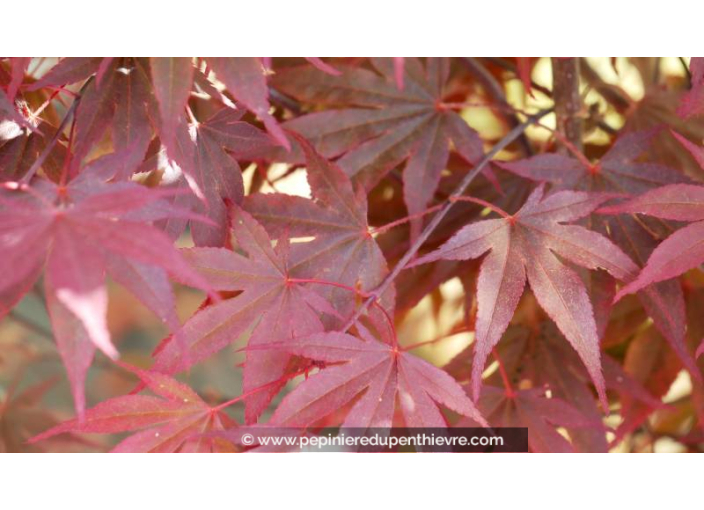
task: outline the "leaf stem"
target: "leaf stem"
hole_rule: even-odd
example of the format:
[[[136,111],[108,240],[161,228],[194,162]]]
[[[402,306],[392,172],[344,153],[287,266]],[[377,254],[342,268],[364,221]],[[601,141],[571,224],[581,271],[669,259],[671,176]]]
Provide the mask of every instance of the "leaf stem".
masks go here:
[[[426,345],[430,345],[441,341],[457,334],[474,331],[466,326],[462,325],[462,327],[458,328],[453,328],[452,330],[445,334],[429,340],[419,342],[403,347],[402,351],[410,351],[415,349]]]
[[[538,122],[535,126],[546,130],[553,134],[554,137],[577,159],[587,168],[591,168],[594,166],[579,148],[574,145],[565,135],[558,130],[550,127],[542,123]]]
[[[449,197],[448,201],[449,200],[453,202],[470,202],[480,204],[503,217],[507,219],[513,218],[511,215],[499,207],[484,200],[475,197],[467,196],[459,196],[457,197]]]
[[[58,94],[64,89],[58,88],[51,94],[43,104],[38,107],[35,111],[31,113],[32,118],[39,120],[38,117],[49,105]]]
[[[288,278],[288,282],[292,283],[305,284],[317,284],[336,287],[344,289],[354,293],[361,297],[366,298],[371,295],[359,289],[343,284],[336,282],[317,279]]]
[[[381,226],[371,228],[370,231],[371,234],[379,234],[384,233],[391,229],[395,227],[409,222],[415,219],[423,217],[426,215],[436,211],[443,207],[444,204],[439,204],[429,208],[422,212],[416,214],[410,215]]]
[[[211,408],[211,412],[215,413],[223,409],[265,390],[280,384],[287,382],[292,379],[306,373],[307,369],[289,374],[244,393],[241,395],[223,403]]]
[[[509,398],[513,398],[516,394],[511,383],[504,365],[495,347],[493,350],[492,348],[492,353],[498,364],[499,371],[505,388],[506,396]]]

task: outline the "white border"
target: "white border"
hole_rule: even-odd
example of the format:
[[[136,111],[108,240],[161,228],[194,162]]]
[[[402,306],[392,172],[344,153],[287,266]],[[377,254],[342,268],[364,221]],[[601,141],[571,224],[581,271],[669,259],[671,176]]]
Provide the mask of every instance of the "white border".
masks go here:
[[[279,0],[255,1],[241,0],[189,2],[151,0],[92,1],[60,0],[36,0],[26,5],[21,3],[5,7],[3,18],[3,53],[10,56],[46,55],[49,50],[60,56],[98,56],[124,54],[159,56],[218,54],[236,56],[299,56],[304,54],[321,56],[414,55],[422,56],[479,54],[485,56],[547,54],[555,56],[578,56],[586,54],[691,54],[702,48],[701,23],[704,4],[688,0],[671,0],[667,2],[625,2],[598,0],[575,2],[564,0],[479,2],[456,0],[397,1],[393,0]]]
[[[321,454],[181,455],[93,455],[59,454],[38,456],[28,455],[0,455],[0,478],[3,508],[168,508],[202,509],[207,508],[390,508],[446,508],[453,502],[453,508],[538,508],[543,509],[590,508],[667,508],[694,508],[700,505],[700,457],[688,455],[538,454],[376,454]]]

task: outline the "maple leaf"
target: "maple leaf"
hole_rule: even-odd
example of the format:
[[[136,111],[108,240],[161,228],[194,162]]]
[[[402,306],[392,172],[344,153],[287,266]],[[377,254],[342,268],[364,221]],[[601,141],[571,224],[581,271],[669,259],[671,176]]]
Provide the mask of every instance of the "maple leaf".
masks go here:
[[[271,417],[270,425],[288,427],[304,427],[315,423],[334,411],[344,406],[361,394],[345,418],[343,427],[364,428],[382,427],[387,428],[392,426],[396,398],[398,398],[407,427],[446,427],[447,423],[440,410],[441,405],[486,426],[486,422],[462,389],[447,373],[423,360],[407,353],[399,351],[397,347],[379,342],[371,337],[361,340],[351,335],[337,332],[327,332],[305,337],[294,338],[281,343],[264,344],[259,348],[271,348],[326,363],[343,363],[339,365],[330,366],[309,377],[284,398]]]
[[[240,295],[205,308],[191,318],[156,355],[154,370],[173,374],[186,369],[227,346],[243,334],[250,331],[249,346],[322,331],[323,325],[319,317],[322,311],[332,312],[332,307],[303,284],[292,281],[294,277],[287,238],[280,240],[274,250],[266,231],[248,214],[234,205],[232,217],[233,244],[246,255],[222,248],[197,248],[182,250],[183,255],[214,289],[222,291],[244,291]],[[290,355],[284,352],[248,351],[244,371],[244,391],[248,392],[281,379],[289,363]],[[273,386],[258,392],[245,400],[247,422],[254,422],[285,382]],[[348,293],[348,300],[355,296]]]
[[[123,58],[64,58],[44,76],[29,89],[33,90],[47,86],[62,86],[84,80],[96,74],[96,79],[85,85],[76,114],[75,159],[79,162],[102,137],[108,128],[112,130],[113,145],[117,151],[136,144],[143,154],[152,138],[152,123],[156,127],[162,143],[173,153],[179,152],[176,138],[178,130],[186,124],[185,110],[194,81],[204,86],[211,85],[194,66],[191,58]]]
[[[17,93],[24,79],[26,72],[31,61],[31,57],[10,57],[11,73],[11,80],[7,87],[7,96],[10,101],[14,100]]]
[[[704,57],[692,57],[690,62],[691,84],[691,88],[689,92],[683,96],[681,104],[677,111],[680,116],[687,118],[704,112]]]
[[[542,154],[523,160],[507,163],[497,163],[501,167],[527,179],[543,182],[550,182],[556,190],[577,190],[635,195],[664,185],[691,182],[682,173],[658,163],[640,162],[636,159],[648,148],[658,130],[650,130],[625,135],[619,138],[610,149],[599,161],[592,163],[580,158],[573,158],[557,154]],[[685,324],[684,298],[680,286],[675,282],[666,282],[645,289],[637,295],[643,306],[658,328],[668,340],[690,370],[694,372],[694,362],[685,347]],[[592,228],[607,235],[642,267],[658,244],[658,240],[654,233],[666,233],[670,227],[660,222],[645,222],[622,216],[615,217],[597,216],[590,219]],[[616,290],[608,282],[592,280],[592,291],[612,296]],[[608,297],[602,317],[607,320],[610,305]],[[628,282],[636,277],[635,273],[626,278]]]
[[[574,427],[566,425],[573,448],[581,452],[607,452],[609,448],[604,427],[598,425],[602,417],[589,384],[589,376],[576,352],[569,347],[553,324],[543,323],[538,334],[526,327],[515,325],[510,326],[495,349],[495,357],[500,360],[500,369],[488,375],[484,382],[490,387],[504,386],[509,388],[507,395],[518,393],[512,389],[528,379],[537,387],[549,389],[552,397],[564,402],[581,413],[583,420],[590,422],[593,426],[586,427],[580,422]],[[625,399],[632,399],[650,410],[662,408],[663,404],[621,368],[619,364],[607,354],[602,354],[602,364],[606,388],[617,392]],[[444,369],[460,381],[470,372],[473,359],[473,350],[471,345],[455,357]],[[559,413],[552,417],[559,420]],[[483,404],[481,397],[477,405]],[[557,444],[564,444],[559,439]]]
[[[506,396],[513,394],[513,388],[519,388],[522,381],[528,378],[536,388],[549,389],[551,398],[558,399],[557,407],[561,401],[578,410],[582,417],[574,427],[566,425],[570,438],[572,448],[578,451],[589,452],[608,452],[608,446],[605,429],[600,423],[602,416],[590,385],[590,379],[578,355],[567,343],[554,325],[550,323],[543,323],[538,334],[522,326],[509,326],[506,333],[496,348],[495,357],[501,361],[501,370],[497,370],[486,379],[485,383],[490,386],[499,386],[503,384],[511,389]],[[611,366],[609,357],[602,353],[602,364],[606,388],[610,389],[613,379],[609,370]],[[564,445],[563,441],[554,438],[554,427],[547,423],[541,431],[544,437],[552,438],[553,444]],[[559,412],[542,418],[554,424],[560,423]],[[467,372],[463,365],[457,367],[457,358],[454,369],[463,369]],[[593,426],[585,427],[583,421],[591,422]],[[533,398],[544,398],[538,391]],[[568,412],[574,416],[573,410],[568,408]],[[502,380],[505,375],[507,381]]]
[[[182,207],[207,216],[212,220],[213,226],[199,222],[191,222],[191,230],[195,244],[199,246],[224,246],[228,236],[228,204],[241,204],[244,192],[244,187],[240,167],[225,149],[240,149],[244,146],[260,144],[272,144],[267,136],[253,126],[240,120],[243,112],[224,107],[206,121],[192,125],[189,130],[184,126],[177,126],[177,150],[168,154],[173,164],[165,169],[163,183],[168,184],[176,181],[175,187],[194,189],[198,194],[185,193],[174,197],[173,202]],[[176,239],[186,227],[187,219],[172,218],[161,225],[172,238]]]
[[[240,203],[243,192],[241,173],[238,165],[224,150],[242,151],[253,145],[265,150],[276,145],[253,126],[240,121],[244,111],[225,108],[216,113],[206,122],[186,125],[185,109],[194,82],[205,87],[212,86],[193,65],[191,58],[111,59],[81,59],[68,58],[61,61],[33,87],[64,84],[82,80],[102,70],[103,81],[94,80],[85,86],[76,114],[76,128],[73,161],[80,162],[111,127],[115,151],[132,147],[143,155],[152,137],[151,123],[155,123],[169,158],[179,168],[169,173],[182,174],[179,186],[189,186],[202,203],[184,193],[174,200],[180,205],[205,214],[215,221],[216,227],[201,223],[193,223],[195,243],[204,246],[222,246],[226,235],[226,209],[223,201]],[[265,95],[263,104],[257,97],[241,103],[248,107],[266,108],[267,128],[281,130],[269,113]],[[174,238],[186,227],[187,221],[172,219],[165,227]],[[239,67],[243,62],[257,59],[218,59],[218,65]],[[259,94],[256,84],[245,82],[238,84],[241,90]],[[266,94],[266,82],[259,68],[263,87]],[[207,91],[217,97],[218,91]]]
[[[239,102],[252,112],[262,121],[269,132],[283,147],[290,150],[290,144],[275,118],[269,113],[270,107],[268,99],[268,90],[265,73],[260,59],[255,57],[241,58],[207,57],[206,61],[212,68],[219,80],[222,81],[235,98]]]
[[[362,291],[374,289],[387,273],[385,258],[370,233],[366,218],[366,197],[363,192],[355,192],[349,179],[343,172],[316,153],[303,139],[298,139],[308,158],[308,179],[316,200],[279,194],[251,195],[243,206],[262,222],[272,236],[279,239],[276,250],[272,249],[269,235],[251,216],[235,206],[231,222],[236,246],[248,254],[248,258],[227,250],[188,250],[183,253],[215,289],[225,291],[242,290],[243,294],[202,311],[186,324],[165,349],[157,355],[155,369],[169,372],[178,371],[218,351],[255,326],[249,345],[322,331],[321,313],[325,313],[328,320],[339,321],[338,316],[350,314],[355,306],[355,294],[348,289],[357,287]],[[276,353],[248,350],[244,373],[244,390],[249,391],[282,378],[290,358],[287,353]],[[281,387],[281,383],[246,399],[246,422],[254,422]],[[392,288],[380,298],[386,309],[393,309],[394,294]],[[289,244],[289,237],[316,236],[313,241]],[[187,346],[188,362],[184,365],[179,345]],[[321,281],[314,293],[305,282]]]
[[[574,429],[604,429],[601,421],[586,417],[578,409],[558,398],[546,398],[544,390],[537,388],[508,392],[503,389],[491,386],[486,386],[478,403],[478,407],[492,426],[503,427],[525,427],[529,429],[528,440],[530,450],[534,452],[565,453],[574,452],[574,446],[555,429],[559,426]],[[457,426],[469,426],[474,424],[466,420],[461,420]]]
[[[647,391],[658,399],[664,398],[683,367],[677,353],[670,349],[663,338],[656,329],[651,327],[642,331],[629,343],[623,363],[623,371],[636,381],[646,387]],[[644,423],[652,413],[653,409],[657,409],[665,407],[661,402],[651,402],[638,397],[633,394],[623,394],[621,403],[622,407],[621,412],[623,419],[616,431],[615,443],[627,434],[632,432]]]
[[[350,180],[340,168],[317,153],[302,137],[295,135],[298,144],[303,148],[306,158],[307,177],[314,200],[282,194],[257,194],[246,196],[242,206],[262,223],[271,236],[314,237],[310,242],[295,243],[291,245],[291,272],[298,278],[317,278],[359,288],[362,291],[371,291],[381,283],[388,270],[385,258],[371,232],[367,219],[367,196],[361,188],[355,189]],[[331,288],[323,290],[326,297],[342,315],[350,314],[353,304],[348,290]],[[386,310],[393,310],[394,291],[392,287],[379,298]]]
[[[277,89],[299,100],[329,107],[339,108],[308,114],[285,123],[284,127],[305,136],[324,157],[333,158],[341,156],[336,162],[346,173],[369,190],[389,171],[404,161],[404,199],[410,215],[423,211],[434,195],[452,148],[470,163],[474,164],[483,157],[483,142],[459,115],[443,102],[443,88],[449,76],[449,59],[429,58],[424,68],[417,59],[405,58],[403,68],[403,87],[398,87],[396,60],[376,58],[370,61],[377,72],[355,67],[337,66],[342,73],[339,77],[324,74],[308,66],[280,70],[271,81]],[[421,224],[415,222],[415,231]]]
[[[303,57],[312,65],[316,68],[330,75],[337,76],[341,74],[338,70],[318,57]],[[273,73],[272,57],[262,57],[262,63],[265,69],[269,72]]]
[[[198,452],[233,451],[233,447],[224,441],[207,437],[208,433],[220,431],[235,425],[227,415],[206,403],[189,387],[166,375],[137,369],[123,365],[138,376],[144,385],[156,395],[128,395],[109,399],[87,410],[83,420],[74,419],[62,423],[32,438],[29,442],[36,443],[63,433],[98,433],[107,434],[138,430],[113,448],[111,452],[158,452],[162,453],[179,452]]]
[[[187,128],[182,125],[177,127],[176,143],[173,151],[157,162],[163,172],[162,183],[168,186],[192,189],[193,194],[185,193],[174,196],[173,202],[179,206],[211,218],[213,224],[190,221],[191,232],[196,245],[222,247],[227,242],[229,226],[228,206],[241,204],[244,192],[244,186],[240,167],[232,154],[240,154],[255,150],[265,150],[277,147],[276,143],[269,135],[241,119],[245,111],[231,108],[222,108],[204,122],[196,122]],[[171,218],[160,225],[175,240],[184,230],[189,220],[181,218]]]
[[[603,236],[580,226],[563,224],[586,216],[608,199],[608,195],[563,191],[544,197],[544,186],[539,186],[529,197],[521,209],[513,215],[497,219],[480,221],[466,226],[437,250],[419,259],[414,265],[442,259],[461,260],[478,258],[488,252],[482,263],[477,283],[478,308],[476,330],[476,350],[472,373],[473,395],[478,398],[481,385],[481,377],[487,357],[506,329],[521,296],[527,279],[540,305],[554,321],[581,357],[599,393],[604,409],[608,409],[600,365],[599,341],[592,306],[583,283],[577,274],[561,262],[555,254],[577,265],[590,269],[604,269],[621,280],[636,271],[636,266],[620,249]]]
[[[652,253],[645,266],[635,279],[623,287],[616,296],[616,301],[627,294],[633,293],[654,283],[673,278],[701,264],[704,260],[704,187],[695,185],[675,184],[654,189],[624,203],[608,207],[602,208],[601,212],[612,214],[629,213],[639,213],[666,219],[693,222],[687,226],[678,230],[658,245]]]
[[[20,128],[13,123],[17,128],[0,147],[0,181],[19,181],[30,169],[42,152],[46,149],[48,141],[56,134],[56,130],[52,127],[45,123],[38,125],[34,131]],[[45,174],[53,180],[58,179],[65,157],[65,151],[63,147],[57,144],[50,152],[42,165]]]
[[[47,87],[59,87],[86,79],[97,72],[104,58],[102,57],[68,57],[62,59],[45,74],[27,89],[31,91]]]
[[[650,162],[640,162],[636,159],[647,149],[658,130],[648,130],[629,134],[619,137],[610,149],[596,162],[590,162],[583,158],[574,158],[559,154],[548,153],[513,162],[496,162],[498,166],[518,175],[535,181],[552,183],[559,189],[570,189],[597,192],[609,192],[629,194],[637,194],[661,185],[688,182],[687,178],[678,171],[661,164]]]
[[[526,93],[533,97],[534,95],[532,88],[532,81],[531,76],[534,63],[535,57],[516,57],[517,74],[522,83]]]
[[[41,78],[28,88],[35,91],[44,87],[59,87],[85,80],[96,74],[96,79],[84,85],[81,96],[81,101],[76,112],[76,128],[73,146],[74,155],[72,159],[75,169],[110,127],[115,151],[136,145],[136,150],[144,154],[152,136],[151,122],[160,119],[158,105],[152,89],[150,61],[143,58],[79,58],[69,57],[61,60]],[[170,118],[171,123],[177,122]]]
[[[595,423],[600,420],[601,416],[595,404],[592,391],[588,386],[589,377],[575,352],[567,347],[564,341],[551,324],[544,329],[533,356],[529,361],[532,380],[538,385],[544,383],[550,388],[553,397],[558,397],[574,407],[587,419]],[[663,404],[621,368],[620,364],[607,354],[602,354],[602,365],[606,388],[615,391],[625,399],[631,399],[651,409],[662,408]],[[573,445],[578,451],[589,452],[608,452],[608,445],[603,427],[576,428],[568,428]]]
[[[169,206],[162,200],[163,194],[133,183],[106,184],[98,172],[87,171],[65,186],[58,186],[46,180],[37,181],[32,187],[20,187],[19,191],[3,192],[0,196],[0,243],[5,253],[0,265],[0,294],[9,308],[33,285],[46,261],[45,281],[47,302],[58,347],[69,374],[77,411],[81,416],[84,404],[83,383],[96,346],[113,359],[118,355],[106,326],[107,292],[104,280],[106,271],[131,291],[166,322],[172,328],[178,327],[173,298],[166,274],[170,273],[193,286],[208,289],[208,285],[185,262],[166,236],[148,222],[175,214],[192,215]],[[93,168],[102,166],[98,160]]]
[[[167,147],[171,147],[176,133],[176,128],[183,120],[183,113],[192,89],[194,69],[191,58],[185,57],[152,57],[150,60],[153,88],[159,107],[161,122],[161,135],[162,141]]]

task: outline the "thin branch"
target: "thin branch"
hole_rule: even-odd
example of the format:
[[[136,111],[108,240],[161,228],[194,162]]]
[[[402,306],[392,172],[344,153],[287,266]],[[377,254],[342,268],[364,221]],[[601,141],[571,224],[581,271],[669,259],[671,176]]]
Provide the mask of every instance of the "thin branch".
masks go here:
[[[40,335],[49,339],[53,339],[53,333],[49,330],[40,325],[35,323],[31,321],[27,318],[21,315],[14,310],[11,310],[8,315],[11,319],[25,327],[30,330]]]
[[[45,148],[40,155],[20,181],[23,184],[27,184],[43,164],[54,147],[69,121],[72,117],[82,98],[83,93],[87,87],[92,81],[94,77],[92,75],[83,85],[71,106],[67,111],[59,126],[51,140],[47,144]]]
[[[497,362],[499,370],[505,389],[505,393],[508,398],[514,398],[516,395],[512,385],[511,386],[510,378],[500,357],[498,352],[495,347],[492,351],[493,355]]]
[[[516,75],[517,79],[519,77],[517,69],[515,65],[501,58],[495,57],[486,57],[486,60]],[[531,80],[531,88],[536,90],[540,92],[548,97],[552,97],[552,91],[549,89]]]
[[[679,60],[686,74],[688,81],[688,88],[691,89],[692,83],[692,75],[689,67],[684,59],[684,57],[678,57]]]
[[[558,129],[567,140],[581,152],[583,146],[582,141],[582,126],[583,122],[581,118],[582,102],[579,91],[580,65],[579,58],[562,58],[552,57],[553,79],[553,96]]]
[[[593,68],[589,65],[588,61],[581,59],[579,70],[582,78],[588,84],[619,112],[623,113],[629,110],[633,103],[629,96],[618,86],[605,82]]]
[[[299,116],[302,112],[301,105],[297,101],[282,93],[273,87],[269,87],[269,95],[270,101],[275,105],[287,109],[292,112],[295,116]]]
[[[455,198],[461,196],[469,185],[489,163],[493,157],[513,142],[531,125],[552,111],[552,109],[545,109],[530,117],[514,128],[497,143],[484,157],[471,172],[469,172],[451,195],[443,207],[432,219],[408,250],[382,282],[361,305],[350,318],[341,331],[346,331],[352,327],[364,311],[379,297],[383,294],[414,256],[455,204]]]
[[[555,138],[561,144],[577,159],[587,168],[593,170],[595,167],[579,149],[574,145],[558,130],[550,127],[538,121],[535,125],[550,132]]]
[[[506,98],[503,88],[497,81],[479,61],[473,57],[461,57],[460,60],[474,77],[479,81],[489,96],[501,106],[502,115],[512,129],[521,123],[515,114],[509,113],[512,109]],[[519,136],[519,142],[525,154],[529,156],[533,154],[531,145],[524,133]]]
[[[430,345],[434,344],[458,334],[471,332],[475,331],[463,324],[459,326],[454,328],[448,332],[442,335],[429,340],[417,342],[410,345],[404,346],[402,350],[406,352],[416,349],[423,346]]]

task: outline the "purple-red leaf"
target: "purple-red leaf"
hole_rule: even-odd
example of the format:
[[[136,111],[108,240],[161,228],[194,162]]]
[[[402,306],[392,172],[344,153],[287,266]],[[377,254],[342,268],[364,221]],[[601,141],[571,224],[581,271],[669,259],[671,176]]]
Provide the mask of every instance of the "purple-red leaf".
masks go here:
[[[242,58],[208,57],[207,61],[218,77],[237,100],[258,117],[264,124],[271,135],[286,149],[290,149],[290,143],[275,119],[269,112],[270,106],[268,99],[268,89],[263,67],[260,60],[254,57]]]
[[[624,279],[638,269],[625,254],[605,237],[581,227],[563,223],[577,220],[589,214],[609,197],[603,195],[564,191],[545,197],[541,186],[528,199],[524,205],[515,215],[504,218],[480,221],[466,226],[436,251],[419,259],[416,264],[442,259],[461,260],[477,258],[489,252],[483,261],[477,283],[478,309],[476,331],[476,351],[472,373],[474,397],[479,396],[484,365],[491,350],[499,341],[515,310],[527,279],[540,305],[556,323],[583,360],[600,394],[604,408],[607,408],[600,365],[599,342],[592,306],[580,277],[557,258],[556,254],[577,265],[591,269],[604,269],[617,278]]]
[[[639,161],[638,159],[648,148],[657,130],[629,133],[619,138],[607,153],[597,162],[590,163],[558,154],[542,154],[520,161],[498,164],[503,168],[528,179],[550,182],[558,190],[580,190],[635,195],[663,186],[689,182],[688,178],[680,172],[657,163]],[[652,318],[656,326],[678,353],[685,364],[692,373],[697,374],[692,357],[685,347],[685,326],[684,299],[680,286],[675,282],[663,282],[643,289],[638,295],[643,307]],[[584,220],[590,223],[593,229],[607,235],[642,268],[658,243],[660,233],[667,232],[670,227],[659,220],[646,220],[623,216],[596,216]],[[606,301],[602,317],[607,318],[610,306]],[[598,289],[601,282],[592,279],[592,289]],[[630,282],[637,277],[636,271],[625,281]]]
[[[81,433],[113,433],[142,430],[125,439],[114,448],[112,452],[169,452],[186,451],[201,452],[222,450],[222,442],[204,435],[208,433],[220,431],[231,424],[231,420],[224,414],[211,408],[189,387],[165,375],[135,369],[131,369],[141,380],[144,385],[159,397],[143,395],[131,395],[112,398],[86,411],[83,420],[69,420],[31,439],[34,443],[66,432]]]
[[[660,244],[652,253],[646,265],[635,280],[622,288],[615,298],[617,300],[627,294],[633,293],[654,283],[673,278],[704,262],[704,200],[704,187],[692,185],[681,184],[660,187],[624,203],[602,209],[603,212],[612,214],[629,213],[639,213],[671,220],[692,221],[693,223],[677,231]]]
[[[364,341],[347,334],[328,332],[268,346],[275,350],[280,349],[309,359],[330,363],[345,363],[326,368],[310,377],[284,398],[270,420],[272,425],[303,427],[313,424],[351,401],[360,394],[364,393],[348,413],[342,427],[392,427],[395,403],[398,398],[407,427],[446,427],[446,422],[438,406],[443,406],[486,426],[484,419],[459,385],[445,372],[410,354],[401,352],[396,348],[370,338]]]
[[[371,188],[391,170],[402,162],[407,161],[404,171],[404,199],[410,214],[420,213],[435,194],[442,170],[446,167],[451,146],[472,165],[483,157],[483,146],[480,138],[455,111],[443,105],[443,90],[449,74],[449,60],[442,58],[430,58],[424,67],[417,59],[405,59],[400,67],[396,59],[378,58],[371,61],[377,73],[362,68],[339,66],[342,74],[338,77],[323,74],[308,66],[281,70],[273,79],[274,85],[283,92],[303,101],[336,108],[309,114],[286,123],[285,127],[306,137],[323,156],[330,158],[341,156],[337,163],[344,171],[367,189]],[[415,221],[414,230],[416,234],[421,223]]]
[[[367,196],[360,190],[355,190],[350,180],[341,169],[320,156],[303,138],[297,137],[298,144],[303,147],[307,163],[307,176],[314,200],[280,194],[256,194],[248,196],[244,202],[244,208],[260,221],[272,236],[315,237],[311,241],[291,244],[291,274],[298,278],[319,279],[339,283],[365,291],[370,291],[380,284],[387,271],[386,260],[371,233],[367,220]],[[350,313],[353,302],[349,291],[335,288],[317,289],[330,300],[339,312],[344,315]],[[382,297],[382,304],[388,309],[393,309],[394,292],[391,288]]]
[[[317,306],[308,305],[310,297],[299,290],[305,283],[292,283],[291,263],[284,242],[280,242],[275,249],[263,228],[247,213],[235,207],[232,219],[234,244],[247,255],[222,248],[194,248],[183,252],[194,268],[214,289],[226,291],[241,290],[242,294],[208,307],[193,316],[156,356],[155,370],[172,373],[184,370],[229,345],[244,333],[253,329],[248,345],[280,341],[295,336],[311,334],[323,330]],[[249,391],[282,379],[290,357],[286,352],[267,352],[252,350],[247,353],[244,376],[244,392]],[[256,393],[246,400],[248,422],[255,421],[284,383]],[[355,295],[348,295],[348,300],[353,300]]]
[[[159,217],[170,210],[165,204],[161,205],[163,194],[132,183],[107,184],[86,173],[62,188],[44,180],[28,191],[17,191],[0,195],[0,240],[5,255],[0,262],[0,295],[13,302],[22,297],[18,290],[26,292],[34,282],[42,265],[46,260],[46,292],[54,331],[59,349],[70,376],[77,410],[81,415],[84,405],[82,384],[95,347],[114,359],[117,355],[106,326],[107,295],[104,282],[107,266],[116,279],[123,282],[152,308],[173,328],[178,326],[166,274],[171,274],[187,284],[207,289],[211,287],[186,264],[168,237],[150,224],[129,218],[140,214]]]
[[[680,106],[677,111],[680,116],[687,118],[704,112],[704,57],[692,57],[690,62],[691,84],[691,89],[682,99]]]
[[[492,426],[507,427],[528,427],[529,431],[528,437],[529,447],[532,452],[565,453],[575,452],[572,444],[556,430],[557,426],[566,427],[572,429],[603,429],[601,422],[584,416],[580,411],[563,400],[556,398],[546,398],[543,391],[536,389],[522,390],[510,395],[500,388],[487,386],[484,391],[478,403],[479,408]],[[460,421],[460,425],[475,425],[470,422],[466,424]]]
[[[161,122],[161,136],[163,144],[170,148],[176,133],[176,128],[184,120],[184,109],[189,98],[193,80],[193,65],[190,57],[154,57],[150,59],[152,80],[154,91],[159,107]]]

